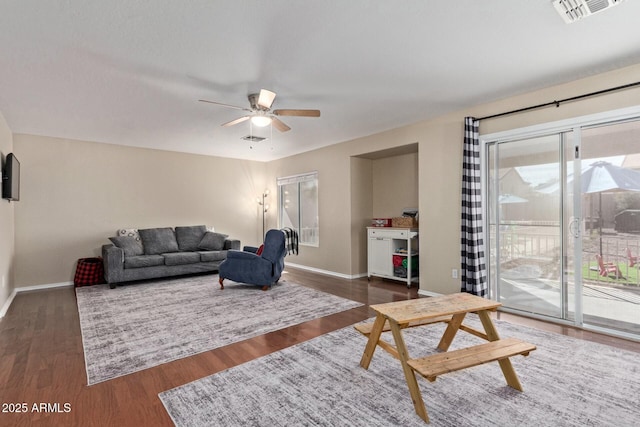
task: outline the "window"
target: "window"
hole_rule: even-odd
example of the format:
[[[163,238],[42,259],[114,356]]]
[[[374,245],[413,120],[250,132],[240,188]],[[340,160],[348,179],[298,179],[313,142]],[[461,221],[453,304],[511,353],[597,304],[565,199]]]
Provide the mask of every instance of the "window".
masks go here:
[[[299,243],[303,245],[315,246],[319,246],[318,192],[318,176],[317,172],[309,173],[277,179],[279,207],[279,223],[281,228],[289,227],[297,231],[299,236]]]

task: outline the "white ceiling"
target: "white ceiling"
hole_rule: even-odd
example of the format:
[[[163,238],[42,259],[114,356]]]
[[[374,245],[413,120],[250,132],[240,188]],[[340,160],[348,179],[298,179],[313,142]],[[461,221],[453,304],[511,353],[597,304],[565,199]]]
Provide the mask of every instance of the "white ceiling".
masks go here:
[[[333,0],[313,1],[291,0],[3,0],[0,4],[0,109],[13,133],[34,134],[220,156],[260,160],[270,160],[409,124],[475,105],[640,62],[640,1],[631,0],[570,25],[564,23],[549,0]],[[253,145],[239,138],[250,133],[248,121],[228,129],[219,125],[240,116],[243,112],[196,101],[201,98],[248,107],[247,94],[268,88],[278,94],[273,108],[321,109],[321,118],[283,117],[292,130],[284,134],[273,130],[273,139]]]

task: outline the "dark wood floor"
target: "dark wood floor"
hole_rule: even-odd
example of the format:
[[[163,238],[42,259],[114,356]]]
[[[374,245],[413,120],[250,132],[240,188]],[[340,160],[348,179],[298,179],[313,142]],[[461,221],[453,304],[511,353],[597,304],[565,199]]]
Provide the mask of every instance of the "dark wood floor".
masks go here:
[[[369,282],[365,279],[346,280],[289,268],[282,279],[364,303],[364,306],[311,321],[234,344],[88,387],[86,381],[82,342],[74,288],[62,288],[18,294],[5,317],[0,320],[0,402],[4,405],[0,414],[0,426],[171,426],[171,421],[158,397],[159,393],[334,330],[344,327],[373,316],[367,305],[419,297],[416,288],[408,289],[400,283],[376,279]],[[498,312],[495,317],[509,321],[587,340],[599,342],[640,353],[640,343],[633,342]],[[50,411],[59,403],[59,412],[33,412],[33,404],[48,403]],[[3,411],[16,409],[9,405],[27,403],[27,413],[8,413]]]

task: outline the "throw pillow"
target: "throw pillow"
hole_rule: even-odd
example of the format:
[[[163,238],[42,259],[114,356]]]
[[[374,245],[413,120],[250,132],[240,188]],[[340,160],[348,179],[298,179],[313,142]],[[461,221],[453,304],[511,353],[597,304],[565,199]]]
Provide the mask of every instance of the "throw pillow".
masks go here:
[[[144,254],[144,249],[141,242],[132,236],[118,236],[116,237],[110,237],[109,240],[117,247],[123,249],[125,256],[138,256]]]
[[[206,226],[202,225],[196,226],[179,226],[175,227],[175,233],[179,249],[182,251],[197,251],[199,243],[206,232]]]
[[[173,229],[167,227],[165,228],[161,228],[143,229],[139,230],[143,245],[145,254],[150,255],[160,254],[174,252],[178,252],[179,250]]]
[[[256,252],[257,255],[261,255],[264,249],[264,244],[262,244],[258,249]]]
[[[140,236],[138,230],[139,229],[132,228],[130,229],[120,229],[117,231],[117,235],[120,236],[125,236],[134,237],[136,240],[141,241]]]
[[[198,248],[204,250],[218,251],[223,250],[225,241],[228,236],[224,234],[213,232],[206,232],[203,237],[199,244]]]

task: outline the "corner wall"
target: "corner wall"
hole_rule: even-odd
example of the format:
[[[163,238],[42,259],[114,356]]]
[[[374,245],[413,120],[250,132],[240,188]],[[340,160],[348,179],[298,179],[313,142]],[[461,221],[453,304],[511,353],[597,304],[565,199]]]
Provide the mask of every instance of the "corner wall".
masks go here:
[[[14,280],[13,267],[15,252],[14,208],[15,202],[9,202],[5,200],[0,200],[0,307],[0,317],[2,317],[7,309],[13,294],[14,288]],[[13,136],[1,112],[0,114],[0,159],[3,167],[7,154],[13,151]]]
[[[355,157],[351,157],[350,162],[351,180],[350,184],[351,204],[351,240],[352,246],[351,255],[351,275],[356,276],[360,273],[367,273],[367,240],[366,227],[371,225],[371,220],[373,211],[374,189],[374,175],[373,171],[375,161],[368,159]]]
[[[15,206],[15,287],[72,282],[78,258],[100,256],[101,247],[120,228],[145,228],[205,224],[246,244],[254,244],[259,241],[261,226],[255,197],[264,189],[265,163],[130,147],[40,136],[15,134],[14,149],[21,162],[21,200]]]

